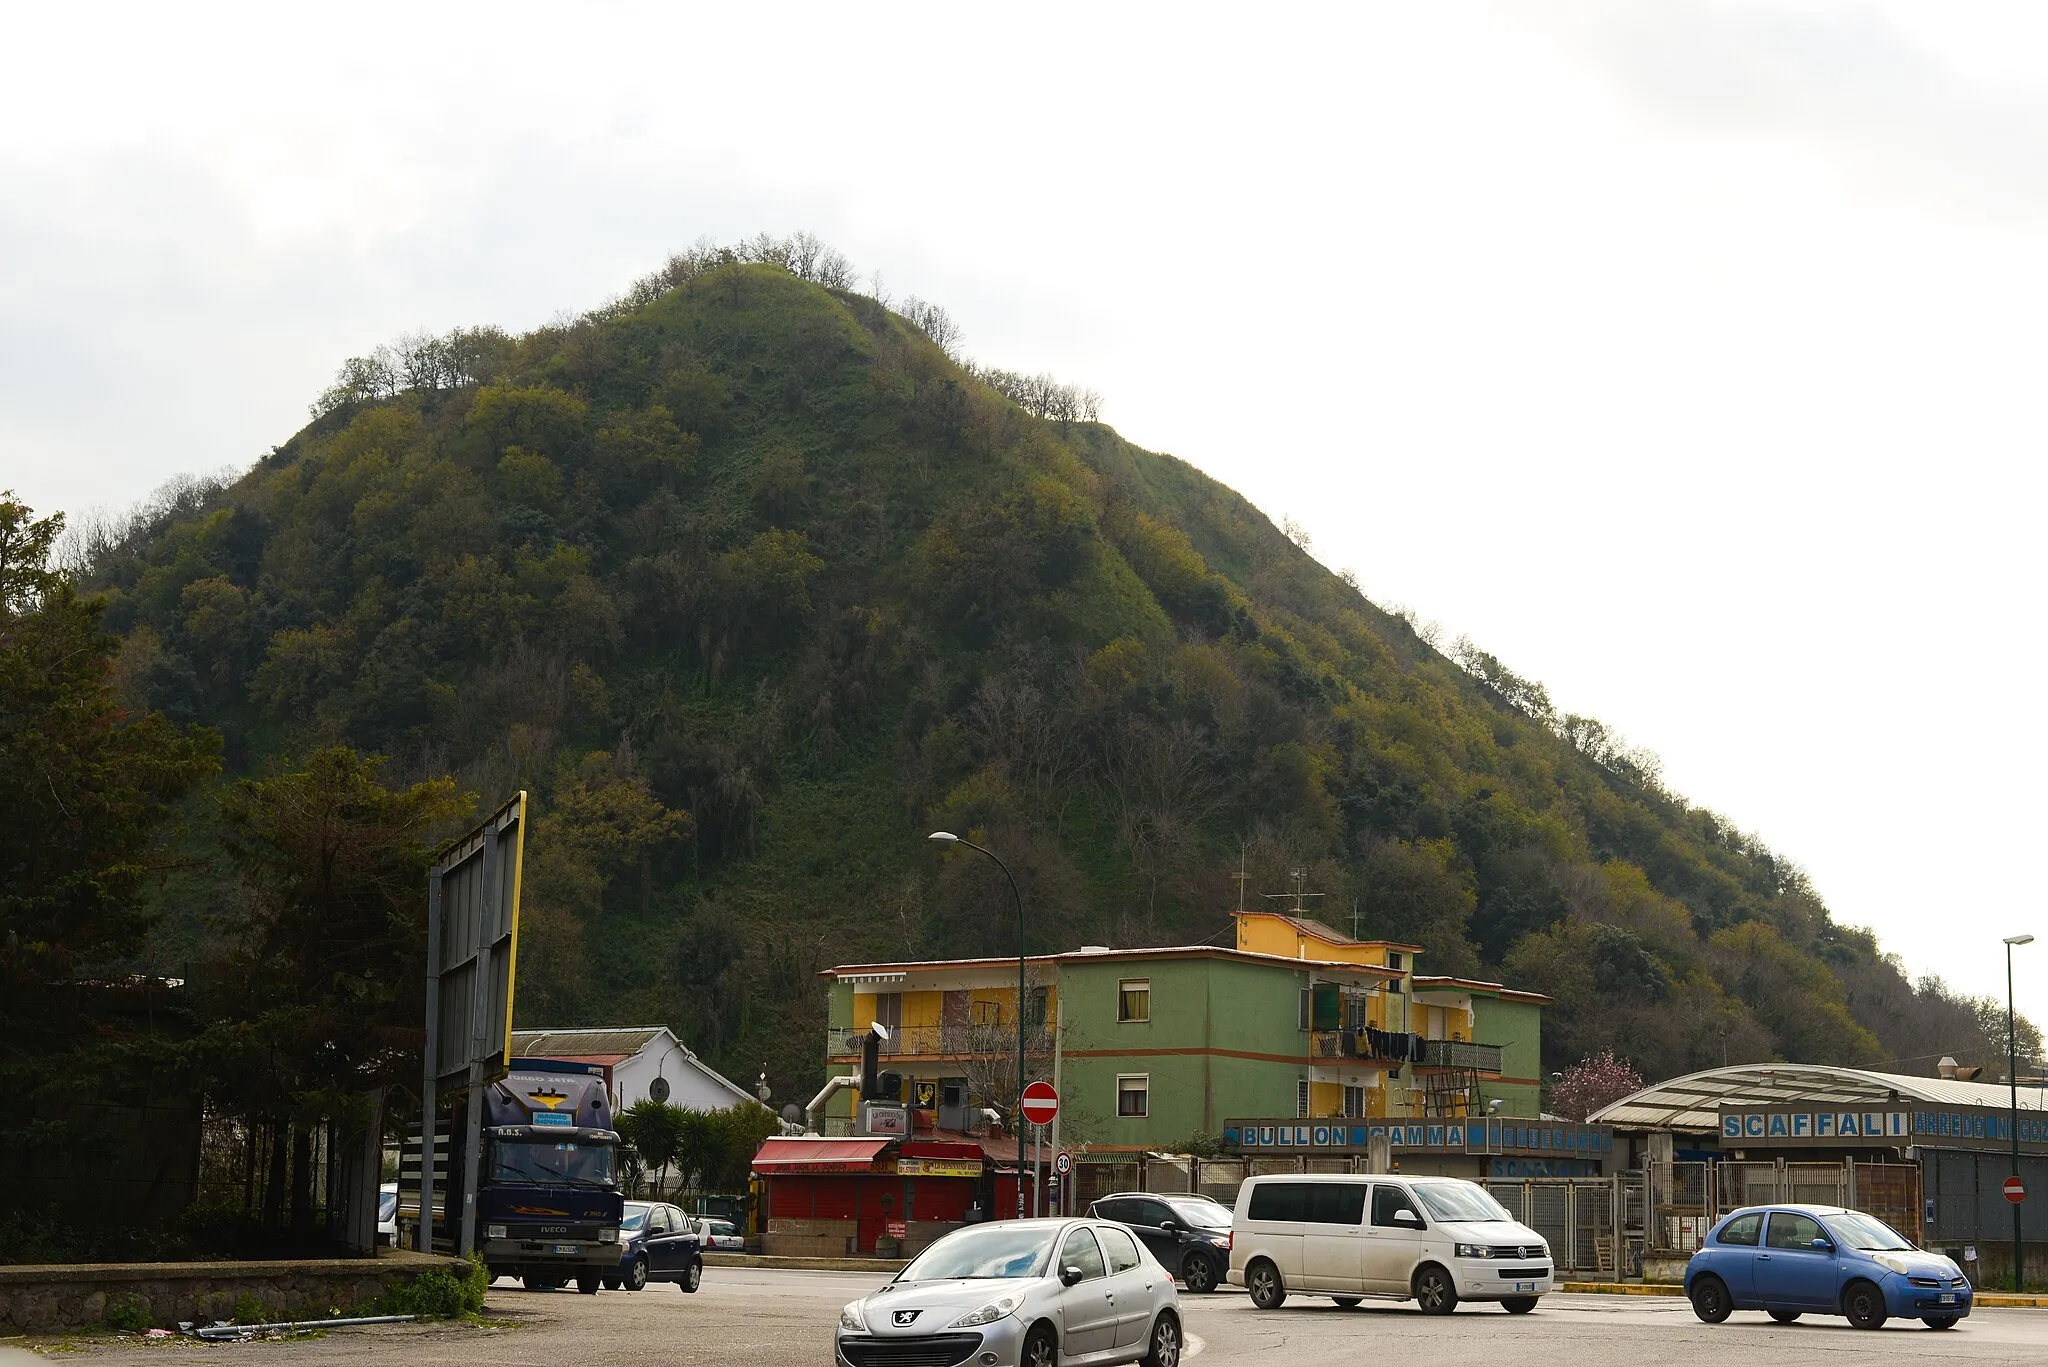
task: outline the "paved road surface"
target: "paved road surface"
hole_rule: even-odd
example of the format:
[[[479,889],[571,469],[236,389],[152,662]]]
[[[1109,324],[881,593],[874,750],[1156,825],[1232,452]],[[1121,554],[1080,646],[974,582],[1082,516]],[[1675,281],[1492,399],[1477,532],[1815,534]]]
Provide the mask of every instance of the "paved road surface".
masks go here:
[[[1781,1328],[1759,1314],[1739,1314],[1724,1326],[1703,1326],[1678,1298],[1554,1295],[1532,1315],[1511,1317],[1493,1307],[1465,1306],[1449,1319],[1427,1318],[1403,1303],[1370,1303],[1347,1312],[1324,1300],[1296,1299],[1277,1312],[1257,1313],[1239,1293],[1184,1298],[1195,1367],[1261,1362],[1355,1362],[1392,1352],[1395,1361],[1510,1362],[1519,1367],[1642,1367],[1674,1362],[1690,1367],[1749,1367],[1835,1355],[1864,1367],[1934,1361],[2048,1364],[2048,1311],[1980,1310],[1956,1330],[1938,1334],[1908,1321],[1875,1333],[1853,1331],[1836,1317]],[[486,1311],[519,1327],[411,1326],[334,1331],[319,1340],[218,1345],[118,1342],[62,1357],[105,1367],[217,1360],[221,1367],[720,1367],[828,1367],[837,1308],[885,1280],[872,1274],[711,1267],[695,1296],[659,1284],[642,1293],[525,1293],[508,1281],[494,1286]]]

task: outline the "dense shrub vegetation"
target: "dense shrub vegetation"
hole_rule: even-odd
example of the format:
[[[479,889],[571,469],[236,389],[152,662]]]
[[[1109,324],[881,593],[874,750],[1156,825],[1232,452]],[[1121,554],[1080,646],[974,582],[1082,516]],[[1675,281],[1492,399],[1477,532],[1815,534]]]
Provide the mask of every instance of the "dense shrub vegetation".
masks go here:
[[[1099,421],[1091,391],[959,362],[959,328],[929,304],[887,308],[827,249],[797,239],[693,250],[592,315],[515,338],[488,328],[407,340],[345,366],[308,426],[238,479],[184,484],[132,520],[89,527],[72,560],[120,638],[109,685],[129,709],[217,730],[228,770],[275,786],[317,760],[334,784],[390,787],[404,831],[522,786],[534,791],[518,1010],[523,1026],[666,1021],[737,1078],[766,1066],[780,1104],[820,1080],[821,966],[868,957],[1011,952],[1004,892],[981,863],[940,859],[921,838],[934,826],[979,833],[1018,871],[1037,949],[1213,940],[1225,930],[1241,860],[1254,896],[1304,869],[1324,920],[1429,946],[1424,969],[1496,976],[1555,995],[1544,1045],[1556,1067],[1610,1046],[1650,1078],[1730,1061],[1783,1057],[1928,1071],[1939,1052],[1995,1064],[1985,1005],[1909,978],[1866,934],[1838,926],[1795,863],[1660,786],[1653,762],[1467,642],[1450,655],[1320,565],[1248,503],[1175,458],[1136,449]],[[161,882],[147,962],[254,970],[268,953],[317,954],[265,938],[286,791],[260,784],[188,804],[192,865]],[[282,986],[265,1010],[287,1031],[321,1027]],[[313,1071],[276,1080],[301,1091],[334,1085]],[[410,834],[381,868],[411,868]],[[364,770],[335,747],[389,758]],[[334,892],[361,914],[368,891]]]

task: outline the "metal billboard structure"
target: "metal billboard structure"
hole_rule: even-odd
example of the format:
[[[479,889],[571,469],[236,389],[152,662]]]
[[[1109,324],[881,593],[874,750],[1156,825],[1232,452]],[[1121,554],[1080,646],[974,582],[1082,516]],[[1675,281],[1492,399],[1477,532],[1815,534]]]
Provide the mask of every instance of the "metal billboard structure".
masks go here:
[[[426,1033],[422,1102],[419,1252],[433,1251],[436,1115],[439,1093],[465,1089],[471,1098],[463,1134],[448,1136],[462,1164],[462,1211],[453,1241],[456,1253],[466,1256],[476,1248],[476,1193],[480,1155],[483,1087],[505,1075],[509,1065],[527,794],[523,789],[476,828],[447,847],[429,873],[425,1017]]]

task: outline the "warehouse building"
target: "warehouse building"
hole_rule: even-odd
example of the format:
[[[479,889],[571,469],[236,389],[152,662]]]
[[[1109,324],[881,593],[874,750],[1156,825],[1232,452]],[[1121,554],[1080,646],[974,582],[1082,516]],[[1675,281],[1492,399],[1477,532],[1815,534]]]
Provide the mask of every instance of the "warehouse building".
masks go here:
[[[1612,1127],[1629,1166],[1644,1168],[1649,1183],[1649,1259],[1682,1260],[1721,1212],[1768,1201],[1836,1204],[1870,1211],[1922,1246],[1947,1251],[1976,1276],[2010,1274],[2014,1208],[2001,1189],[2012,1172],[2016,1132],[2021,1176],[2031,1199],[2022,1204],[2023,1235],[2030,1267],[2048,1266],[2048,1088],[2021,1088],[2016,1103],[2009,1087],[1945,1077],[1928,1078],[1822,1065],[1759,1063],[1711,1069],[1655,1084],[1595,1112],[1592,1122]]]

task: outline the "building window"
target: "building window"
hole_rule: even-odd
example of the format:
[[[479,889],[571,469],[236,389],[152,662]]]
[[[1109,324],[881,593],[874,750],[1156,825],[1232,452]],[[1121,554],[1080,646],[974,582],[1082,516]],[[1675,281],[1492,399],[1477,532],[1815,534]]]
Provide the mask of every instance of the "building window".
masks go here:
[[[1296,1112],[1297,1118],[1306,1118],[1309,1114],[1311,1086],[1308,1078],[1304,1077],[1297,1080]]]
[[[1136,1023],[1149,1022],[1149,980],[1121,980],[1119,984],[1119,1021],[1125,1023]]]
[[[1404,957],[1402,952],[1396,951],[1389,951],[1387,955],[1387,966],[1392,969],[1399,970],[1404,967]]]
[[[1048,986],[1035,986],[1030,989],[1029,998],[1029,1008],[1026,1020],[1028,1028],[1035,1030],[1043,1030],[1048,1023],[1050,990]]]
[[[875,994],[873,1020],[889,1029],[893,1033],[900,1029],[901,1021],[902,993],[897,992]]]
[[[1002,1003],[998,1000],[981,1000],[973,1003],[974,1023],[979,1026],[1000,1027],[1003,1023]]]
[[[1359,1118],[1366,1116],[1366,1089],[1362,1086],[1345,1085],[1343,1089],[1343,1116],[1347,1118]]]
[[[1312,1007],[1311,1002],[1311,989],[1303,986],[1299,991],[1298,1002],[1298,1029],[1307,1032],[1310,1028]]]
[[[1142,1118],[1148,1116],[1149,1075],[1120,1075],[1117,1079],[1117,1116],[1122,1117]]]

